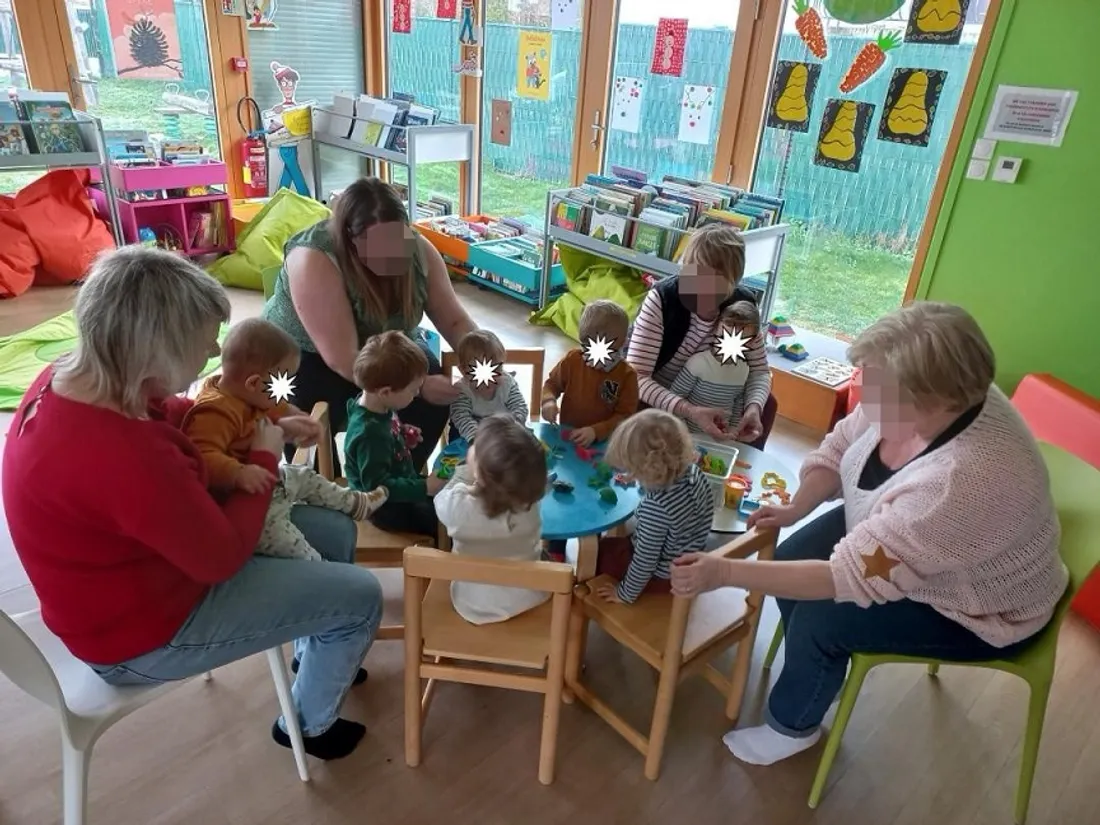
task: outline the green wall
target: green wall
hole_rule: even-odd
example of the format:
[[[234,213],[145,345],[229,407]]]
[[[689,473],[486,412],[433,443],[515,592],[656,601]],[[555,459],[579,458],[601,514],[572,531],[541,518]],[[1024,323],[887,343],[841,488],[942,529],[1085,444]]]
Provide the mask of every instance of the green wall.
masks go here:
[[[974,314],[993,344],[998,360],[998,384],[1010,392],[1025,372],[1050,372],[1091,394],[1100,397],[1100,60],[1097,35],[1100,30],[1100,3],[1096,0],[1005,0],[950,181],[917,297],[957,303]],[[997,84],[1073,89],[1080,92],[1063,145],[1058,148],[1030,144],[998,142],[997,154],[1025,158],[1015,186],[963,178],[975,137],[981,136]]]

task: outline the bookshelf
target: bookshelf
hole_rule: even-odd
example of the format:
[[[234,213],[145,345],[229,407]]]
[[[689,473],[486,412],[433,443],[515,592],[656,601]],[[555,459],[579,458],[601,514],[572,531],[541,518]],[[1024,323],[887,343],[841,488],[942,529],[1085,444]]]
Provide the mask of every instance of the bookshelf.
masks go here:
[[[406,167],[408,176],[409,216],[411,221],[416,221],[417,186],[416,165],[453,162],[466,163],[464,202],[455,210],[459,213],[473,203],[475,182],[477,177],[477,155],[474,144],[474,127],[469,124],[446,123],[418,126],[401,126],[335,111],[331,108],[313,106],[311,121],[311,133],[315,195],[319,199],[323,190],[321,177],[320,146],[327,146],[355,154],[371,162],[371,175],[379,176],[381,162]],[[406,135],[406,151],[402,152],[341,137],[330,131],[330,124],[350,125],[357,122],[380,125],[385,129],[405,131]]]
[[[553,244],[558,243],[585,251],[610,261],[656,275],[662,278],[674,275],[681,269],[679,263],[596,238],[552,224],[555,202],[561,199],[572,189],[561,189],[548,192],[545,229],[546,243],[538,306],[544,308],[550,297],[550,268],[548,264],[552,256]],[[771,317],[784,250],[786,236],[790,228],[788,224],[780,223],[775,225],[742,232],[746,256],[745,285],[763,292],[759,307],[763,318]],[[678,235],[689,235],[694,230],[660,227]],[[652,225],[633,217],[622,216],[634,224]]]
[[[0,155],[0,170],[41,170],[46,171],[54,169],[97,169],[100,175],[99,182],[109,181],[110,171],[102,125],[100,120],[79,110],[73,110],[85,147],[94,147],[94,150],[76,153],[29,153],[14,155]],[[121,246],[124,242],[116,195],[110,183],[102,183],[103,200],[116,244]],[[41,122],[21,120],[14,122],[28,131],[33,125],[42,126]]]

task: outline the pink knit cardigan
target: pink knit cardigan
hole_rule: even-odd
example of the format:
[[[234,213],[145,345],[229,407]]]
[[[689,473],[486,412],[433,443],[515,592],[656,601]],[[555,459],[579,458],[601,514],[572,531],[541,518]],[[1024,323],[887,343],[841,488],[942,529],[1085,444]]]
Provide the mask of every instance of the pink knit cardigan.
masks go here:
[[[830,560],[838,601],[851,601],[863,606],[908,598],[927,604],[995,646],[1002,647],[1030,637],[1049,621],[1069,579],[1058,553],[1060,530],[1050,493],[1046,468],[1026,425],[1000,390],[993,386],[977,419],[949,443],[907,464],[875,491],[859,490],[858,483],[864,465],[880,439],[861,407],[845,418],[803,464],[802,474],[819,465],[839,473],[848,534],[837,544]]]

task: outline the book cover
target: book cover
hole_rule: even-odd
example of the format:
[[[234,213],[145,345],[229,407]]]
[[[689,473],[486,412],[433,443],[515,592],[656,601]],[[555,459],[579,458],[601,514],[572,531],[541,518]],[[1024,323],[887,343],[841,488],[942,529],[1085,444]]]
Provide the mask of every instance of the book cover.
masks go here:
[[[26,100],[22,103],[29,121],[38,153],[52,154],[79,153],[86,151],[81,133],[71,106],[67,101],[44,101]]]
[[[384,101],[380,101],[375,104],[371,117],[373,122],[368,125],[365,142],[378,147],[385,148],[388,144],[392,134],[395,130],[391,127],[397,117],[399,111],[395,105]]]
[[[0,99],[0,156],[24,155],[29,153],[30,149],[25,136],[23,126],[18,122],[23,119],[20,105],[17,101],[4,99]]]
[[[658,255],[664,245],[666,231],[656,226],[646,223],[639,223],[636,227],[633,248],[645,254]]]
[[[623,216],[609,212],[593,212],[590,221],[589,235],[595,239],[604,241],[610,244],[621,246],[625,245],[629,221]]]
[[[360,145],[375,145],[376,138],[381,129],[379,125],[377,132],[372,128],[377,125],[372,122],[374,109],[381,101],[367,95],[360,95],[355,104],[355,118],[349,139]],[[375,140],[368,139],[373,131]]]

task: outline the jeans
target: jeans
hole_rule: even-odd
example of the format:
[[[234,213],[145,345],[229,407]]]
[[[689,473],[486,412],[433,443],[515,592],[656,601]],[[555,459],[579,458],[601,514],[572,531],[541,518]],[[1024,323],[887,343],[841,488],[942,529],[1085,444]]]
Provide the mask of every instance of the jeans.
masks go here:
[[[1003,648],[994,647],[963,626],[946,617],[928,605],[907,599],[863,608],[853,603],[839,603],[832,600],[800,601],[777,599],[785,635],[785,662],[769,697],[765,718],[769,726],[783,734],[798,737],[810,736],[817,728],[844,684],[851,653],[882,653],[928,657],[948,661],[977,661],[1004,657],[1018,651],[1028,640]],[[777,561],[820,559],[826,561],[846,532],[843,506],[825,513],[790,536],[776,550]]]
[[[324,733],[336,720],[341,704],[377,632],[382,613],[382,594],[379,582],[369,570],[353,566],[357,528],[348,516],[331,510],[302,505],[291,511],[292,522],[329,563],[254,556],[230,579],[212,587],[167,645],[114,666],[92,666],[111,685],[153,684],[188,678],[292,641],[301,665],[291,691],[304,735],[313,736]]]

